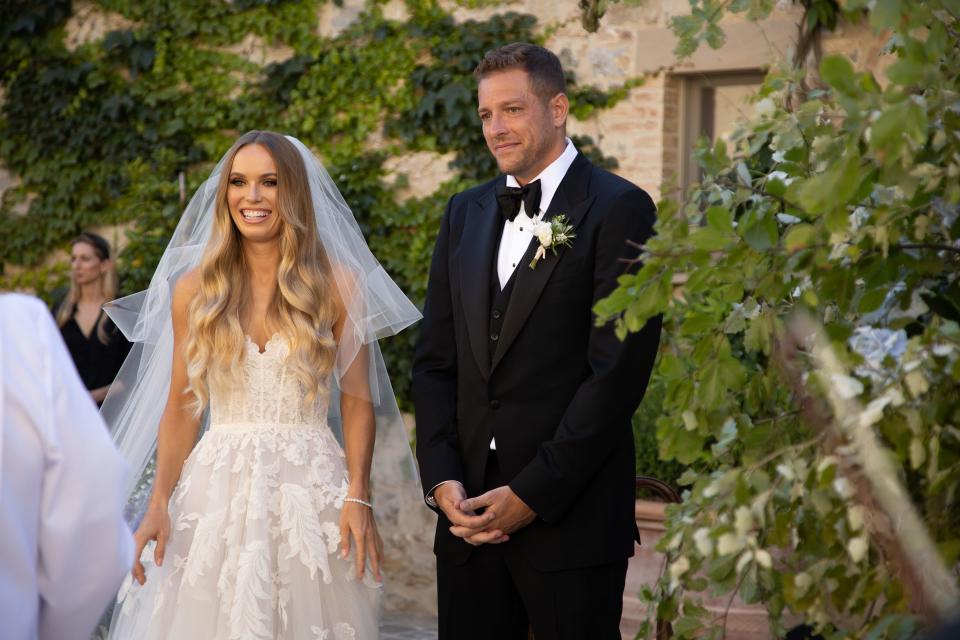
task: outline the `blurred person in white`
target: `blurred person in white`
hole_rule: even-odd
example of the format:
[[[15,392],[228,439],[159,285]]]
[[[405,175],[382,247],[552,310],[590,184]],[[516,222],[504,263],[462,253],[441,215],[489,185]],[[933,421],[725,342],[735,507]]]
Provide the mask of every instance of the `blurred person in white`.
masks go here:
[[[65,640],[87,638],[133,562],[133,536],[123,519],[124,489],[128,467],[114,446],[95,405],[80,380],[58,330],[44,304],[36,298],[19,294],[0,294],[0,543],[0,636],[5,640]]]

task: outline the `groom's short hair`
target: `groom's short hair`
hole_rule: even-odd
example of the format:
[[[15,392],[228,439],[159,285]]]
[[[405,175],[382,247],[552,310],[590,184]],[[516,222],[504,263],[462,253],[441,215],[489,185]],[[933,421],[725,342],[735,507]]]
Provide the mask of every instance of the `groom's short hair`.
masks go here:
[[[543,47],[528,43],[516,42],[488,51],[474,71],[474,75],[478,82],[491,74],[520,68],[529,75],[534,92],[546,101],[566,90],[564,72],[559,59],[554,53]]]

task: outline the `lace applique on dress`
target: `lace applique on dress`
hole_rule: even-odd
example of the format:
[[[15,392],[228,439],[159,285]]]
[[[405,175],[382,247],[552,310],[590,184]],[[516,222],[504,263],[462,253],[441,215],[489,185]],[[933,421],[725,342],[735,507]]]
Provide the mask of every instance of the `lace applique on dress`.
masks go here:
[[[309,404],[302,386],[285,360],[289,349],[281,335],[272,336],[262,353],[248,337],[242,374],[224,389],[211,389],[209,428],[189,456],[169,505],[172,532],[163,566],[154,566],[152,544],[142,555],[148,578],[143,588],[129,578],[117,597],[122,610],[109,634],[112,639],[211,639],[360,640],[377,637],[380,587],[368,574],[363,580],[355,580],[352,558],[340,559],[337,554],[340,541],[339,517],[348,484],[343,450],[326,424],[327,394]]]

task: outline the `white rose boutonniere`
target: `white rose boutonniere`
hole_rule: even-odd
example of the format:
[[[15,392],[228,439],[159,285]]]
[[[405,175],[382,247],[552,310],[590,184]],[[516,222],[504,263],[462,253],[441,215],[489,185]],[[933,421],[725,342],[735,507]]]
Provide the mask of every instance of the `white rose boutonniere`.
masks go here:
[[[576,237],[565,215],[559,215],[548,221],[539,221],[535,223],[532,230],[540,245],[537,250],[533,259],[529,265],[531,269],[535,268],[539,260],[545,257],[548,249],[556,255],[557,247],[567,247],[572,246],[572,240]]]

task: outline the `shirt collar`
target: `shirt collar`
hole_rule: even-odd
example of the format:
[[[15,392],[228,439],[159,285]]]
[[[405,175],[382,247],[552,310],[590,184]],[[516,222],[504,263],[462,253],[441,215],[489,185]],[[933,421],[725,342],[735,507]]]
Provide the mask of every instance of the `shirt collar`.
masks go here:
[[[560,183],[571,165],[576,158],[578,151],[570,139],[565,138],[566,145],[563,153],[530,182],[539,179],[541,183],[541,192],[540,207],[541,211],[547,211]],[[519,183],[513,175],[506,175],[506,186],[519,187]]]

